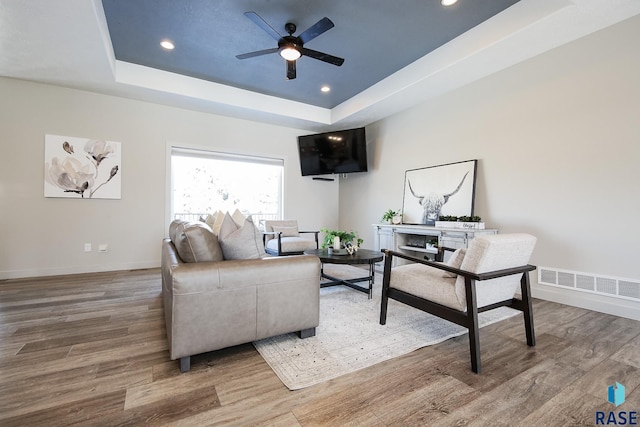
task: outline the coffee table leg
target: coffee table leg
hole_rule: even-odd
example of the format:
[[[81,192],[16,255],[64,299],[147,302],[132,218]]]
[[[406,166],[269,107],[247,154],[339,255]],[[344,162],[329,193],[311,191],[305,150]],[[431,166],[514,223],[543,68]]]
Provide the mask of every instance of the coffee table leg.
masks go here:
[[[370,276],[369,285],[369,290],[368,299],[372,299],[374,280],[375,282],[374,269],[374,265],[373,263],[369,263],[369,278]]]
[[[330,281],[326,282],[321,282],[320,285],[321,288],[333,286],[343,285],[367,294],[369,299],[373,299],[373,286],[375,283],[375,263],[369,263],[369,267],[368,276],[350,279],[341,279],[324,273],[324,263],[321,263],[321,277]],[[355,282],[368,282],[368,287],[356,285]]]

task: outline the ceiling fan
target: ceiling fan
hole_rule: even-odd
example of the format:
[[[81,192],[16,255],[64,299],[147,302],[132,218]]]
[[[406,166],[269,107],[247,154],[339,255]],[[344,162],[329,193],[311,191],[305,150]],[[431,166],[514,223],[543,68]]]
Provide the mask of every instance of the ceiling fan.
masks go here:
[[[305,44],[334,27],[334,23],[329,18],[325,17],[297,36],[293,36],[296,30],[296,25],[292,23],[285,23],[285,29],[288,35],[283,36],[275,30],[262,18],[255,12],[250,11],[245,13],[245,15],[278,42],[278,47],[237,55],[237,59],[245,59],[278,52],[286,61],[286,78],[289,80],[296,78],[296,60],[304,55],[333,65],[340,66],[344,63],[344,59],[331,55],[304,47]]]

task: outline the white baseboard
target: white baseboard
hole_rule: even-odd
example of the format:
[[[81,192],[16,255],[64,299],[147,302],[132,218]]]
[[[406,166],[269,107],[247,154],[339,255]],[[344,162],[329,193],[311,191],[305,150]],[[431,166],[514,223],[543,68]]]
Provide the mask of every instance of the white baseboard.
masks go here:
[[[609,297],[602,295],[549,286],[532,283],[531,287],[533,297],[572,306],[583,308],[616,316],[623,317],[635,320],[640,320],[640,303],[635,301]]]
[[[27,278],[34,277],[57,276],[61,275],[78,274],[100,272],[129,270],[155,268],[160,267],[160,261],[146,261],[148,262],[129,263],[109,265],[98,265],[78,266],[54,268],[0,271],[0,280]]]

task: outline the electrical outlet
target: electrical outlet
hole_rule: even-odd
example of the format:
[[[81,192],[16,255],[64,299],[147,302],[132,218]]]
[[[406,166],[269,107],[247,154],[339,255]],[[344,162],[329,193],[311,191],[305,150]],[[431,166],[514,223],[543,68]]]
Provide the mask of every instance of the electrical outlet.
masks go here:
[[[92,251],[92,247],[91,243],[85,243],[84,246],[84,251],[86,252],[90,252]]]
[[[104,244],[99,244],[99,246],[98,251],[102,253],[108,252],[108,244],[102,243]]]

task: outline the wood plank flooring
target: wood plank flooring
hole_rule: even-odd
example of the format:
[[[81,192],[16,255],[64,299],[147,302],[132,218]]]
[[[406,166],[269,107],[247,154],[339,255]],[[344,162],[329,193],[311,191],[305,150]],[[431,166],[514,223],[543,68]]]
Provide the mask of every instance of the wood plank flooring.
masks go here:
[[[0,281],[0,426],[118,426],[122,425],[235,426],[258,425],[281,426],[399,426],[446,425],[536,426],[595,425],[595,411],[640,411],[640,322],[539,300],[534,305],[537,347],[526,347],[521,315],[481,329],[482,375],[470,372],[467,336],[462,336],[297,392],[286,389],[250,343],[193,357],[191,371],[181,375],[177,361],[169,360],[162,308],[160,272],[154,269]],[[626,402],[617,408],[607,402],[607,387],[617,381],[626,386]]]

